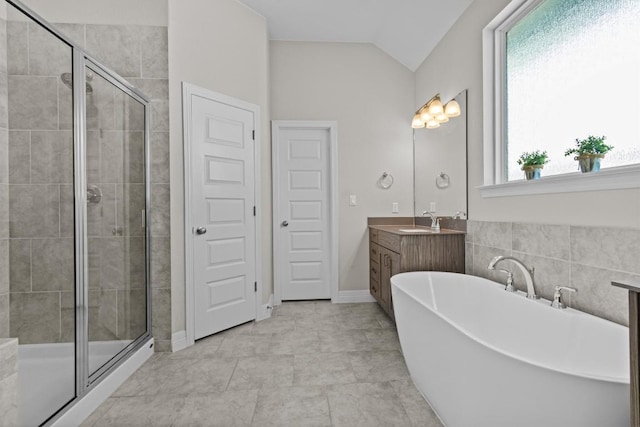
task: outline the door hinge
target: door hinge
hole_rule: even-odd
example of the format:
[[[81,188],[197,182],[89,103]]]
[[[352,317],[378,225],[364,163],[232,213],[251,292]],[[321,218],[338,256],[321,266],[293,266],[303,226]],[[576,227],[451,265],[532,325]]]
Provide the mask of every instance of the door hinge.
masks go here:
[[[255,130],[253,130],[252,133],[252,138],[255,142]]]
[[[254,282],[254,292],[257,292],[257,282]]]
[[[253,215],[255,218],[256,214],[256,206],[253,206]]]

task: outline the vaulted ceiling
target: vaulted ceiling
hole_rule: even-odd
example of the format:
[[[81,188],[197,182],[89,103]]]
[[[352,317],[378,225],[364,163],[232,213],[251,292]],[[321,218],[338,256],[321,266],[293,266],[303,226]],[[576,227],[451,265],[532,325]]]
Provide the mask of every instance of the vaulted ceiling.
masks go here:
[[[414,72],[473,0],[238,0],[266,18],[268,23],[270,40],[345,42],[361,42],[374,44]]]

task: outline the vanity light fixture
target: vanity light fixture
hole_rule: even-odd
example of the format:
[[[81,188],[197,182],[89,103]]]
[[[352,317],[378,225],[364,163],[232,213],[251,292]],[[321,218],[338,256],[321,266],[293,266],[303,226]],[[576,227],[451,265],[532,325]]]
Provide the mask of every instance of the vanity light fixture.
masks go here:
[[[453,99],[443,106],[439,96],[441,95],[437,94],[416,111],[412,120],[412,128],[416,129],[423,128],[434,129],[440,127],[440,124],[448,122],[450,118],[457,117],[461,114],[460,107],[457,101]]]

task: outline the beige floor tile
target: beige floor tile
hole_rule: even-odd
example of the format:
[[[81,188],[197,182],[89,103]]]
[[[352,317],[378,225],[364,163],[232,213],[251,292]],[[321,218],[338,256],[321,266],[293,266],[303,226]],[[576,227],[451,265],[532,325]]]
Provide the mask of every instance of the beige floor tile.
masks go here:
[[[317,353],[311,354],[294,355],[294,385],[299,386],[319,386],[335,384],[339,384],[355,382],[356,379],[347,353]]]
[[[184,405],[180,411],[173,425],[175,427],[241,427],[250,426],[252,421],[256,406],[258,394],[258,390],[243,390],[241,391],[230,391],[215,393],[191,395],[186,397]]]
[[[125,426],[132,427],[146,426],[153,427],[171,426],[176,419],[179,411],[183,406],[185,402],[185,396],[158,395],[156,396],[142,396],[111,398],[112,402],[110,408],[92,425],[96,427],[121,427]]]
[[[443,425],[435,413],[416,388],[411,379],[392,381],[391,384],[399,398],[411,422],[413,427],[443,427]]]
[[[292,332],[274,335],[271,344],[271,353],[276,354],[299,354],[318,353],[320,350],[320,340],[318,332],[314,330],[297,330]]]
[[[373,350],[400,350],[400,344],[397,333],[395,329],[371,329],[369,330],[363,330],[363,332],[370,344]]]
[[[332,425],[326,393],[321,387],[294,387],[288,388],[265,390],[259,395],[253,422],[253,426],[266,427],[327,427]]]
[[[349,353],[349,359],[353,368],[357,380],[361,382],[385,382],[395,380],[408,379],[409,375],[404,358],[398,350],[391,351],[354,352]]]
[[[228,386],[228,390],[245,389],[245,390],[292,386],[294,377],[294,355],[261,355],[244,358],[240,358]]]
[[[332,352],[357,351],[369,351],[373,349],[372,345],[367,338],[363,331],[363,330],[358,329],[356,330],[342,330],[327,332],[329,331],[319,331],[321,351],[325,353]]]
[[[274,307],[274,314],[276,317],[283,316],[291,316],[304,315],[315,312],[314,307],[315,302],[311,301],[300,301],[298,302],[283,302],[281,305]]]
[[[216,353],[218,356],[229,357],[245,357],[269,353],[272,340],[272,334],[249,335],[241,334],[225,337]]]
[[[332,386],[327,391],[333,426],[343,427],[406,427],[411,425],[411,421],[390,383],[358,383]]]
[[[295,328],[295,317],[291,316],[272,316],[272,317],[256,323],[252,331],[252,334],[279,334],[283,333],[292,332]]]

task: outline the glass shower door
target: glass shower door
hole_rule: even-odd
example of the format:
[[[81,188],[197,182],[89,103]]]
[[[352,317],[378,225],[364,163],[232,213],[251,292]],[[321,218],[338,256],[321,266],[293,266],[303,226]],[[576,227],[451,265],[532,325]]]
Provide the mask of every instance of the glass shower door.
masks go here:
[[[87,202],[88,301],[88,352],[89,376],[97,373],[133,342],[147,331],[147,299],[146,286],[147,276],[146,259],[147,253],[146,210],[145,131],[145,106],[111,80],[97,68],[86,66],[85,71],[87,77],[86,98],[87,146],[86,150]]]

